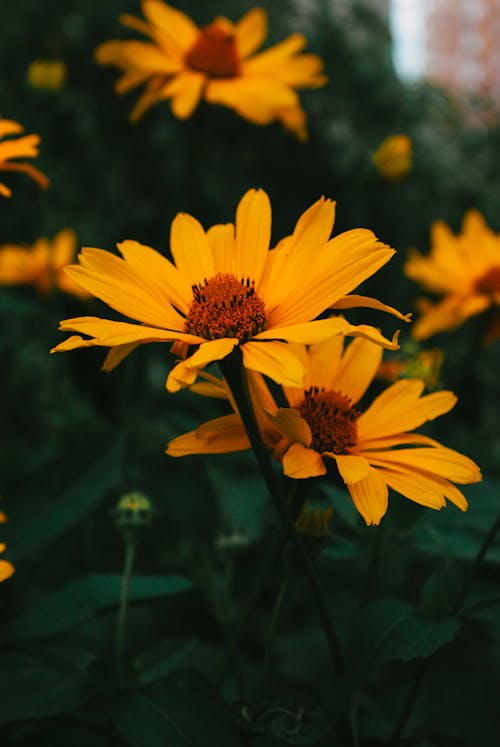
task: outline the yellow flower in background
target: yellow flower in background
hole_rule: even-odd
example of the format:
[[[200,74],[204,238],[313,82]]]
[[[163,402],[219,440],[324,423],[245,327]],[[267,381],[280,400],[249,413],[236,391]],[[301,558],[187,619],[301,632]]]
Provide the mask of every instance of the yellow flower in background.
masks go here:
[[[427,388],[434,389],[438,386],[441,368],[444,358],[443,350],[439,348],[419,350],[415,342],[409,342],[402,346],[399,354],[395,354],[391,359],[381,362],[375,378],[393,382],[401,378],[417,378],[423,380]]]
[[[96,345],[111,348],[103,367],[109,371],[139,344],[150,342],[175,342],[175,352],[185,358],[174,367],[167,380],[167,389],[172,392],[194,383],[200,370],[212,362],[222,360],[240,345],[244,367],[266,374],[279,383],[300,385],[304,374],[304,367],[286,342],[313,343],[335,334],[363,335],[391,349],[397,349],[396,335],[392,342],[368,325],[352,326],[342,316],[316,320],[327,309],[367,306],[389,312],[408,322],[400,313],[374,299],[346,294],[386,263],[394,253],[393,249],[379,242],[370,230],[354,229],[329,239],[333,227],[335,204],[322,197],[300,216],[293,232],[270,251],[271,221],[271,204],[265,191],[252,189],[245,194],[238,205],[235,224],[215,225],[206,232],[195,218],[185,213],[176,215],[171,228],[171,251],[174,263],[151,248],[128,239],[117,246],[124,259],[100,249],[84,248],[79,256],[80,263],[66,268],[67,275],[82,287],[140,325],[91,317],[73,318],[61,322],[60,330],[78,332],[52,350],[59,352]]]
[[[65,266],[75,259],[77,248],[77,241],[75,233],[70,229],[63,229],[57,233],[53,239],[40,238],[30,247],[11,244],[0,246],[0,284],[11,285],[23,284],[35,286],[41,295],[48,295],[56,288],[64,292],[82,298],[88,298],[90,294],[84,290],[63,272]]]
[[[37,59],[32,62],[27,71],[27,82],[32,88],[50,91],[57,91],[64,87],[67,70],[64,61],[60,60],[53,60]]]
[[[403,134],[389,136],[380,144],[373,157],[374,164],[379,173],[387,180],[393,182],[399,181],[405,177],[411,169],[412,157],[412,143],[409,137]]]
[[[153,105],[163,100],[170,100],[173,114],[181,120],[191,115],[202,98],[212,104],[220,104],[230,108],[254,124],[265,125],[278,120],[301,140],[307,140],[306,119],[296,89],[320,87],[326,85],[322,60],[317,55],[301,53],[306,45],[306,38],[299,32],[256,55],[267,35],[267,13],[261,8],[253,8],[235,24],[220,15],[209,24],[200,28],[185,14],[160,0],[142,0],[142,9],[146,21],[126,14],[120,17],[121,22],[148,37],[150,41],[114,40],[103,43],[96,49],[96,59],[99,64],[116,66],[124,72],[116,84],[116,93],[123,94],[141,85],[147,85],[130,116],[134,123]]]
[[[0,558],[0,582],[4,581],[13,575],[15,571],[14,566],[10,562]],[[0,511],[0,524],[6,522],[7,518],[4,512]],[[0,555],[4,552],[6,547],[5,543],[0,542]]]
[[[20,162],[12,159],[37,157],[39,153],[38,146],[41,138],[36,134],[26,135],[19,137],[12,137],[19,135],[23,130],[22,126],[13,120],[0,119],[0,171],[14,171],[26,173],[44,189],[48,187],[49,181],[43,173],[30,164],[24,162]],[[6,197],[10,197],[12,193],[10,189],[4,183],[0,182],[0,195]]]
[[[500,236],[489,229],[480,213],[474,209],[465,214],[461,233],[455,235],[442,221],[435,222],[431,229],[431,251],[427,258],[414,249],[410,254],[404,268],[406,275],[419,283],[428,291],[443,298],[435,303],[423,298],[419,303],[420,316],[413,327],[412,334],[418,340],[423,340],[438,332],[450,330],[459,327],[468,319],[492,307],[500,307]]]
[[[465,511],[468,503],[456,485],[481,481],[480,469],[472,460],[426,436],[411,431],[453,408],[457,399],[451,391],[441,391],[423,396],[424,382],[417,379],[403,379],[390,386],[363,409],[357,407],[376,374],[382,358],[382,348],[363,338],[356,339],[344,350],[344,340],[340,335],[309,347],[294,345],[295,352],[302,360],[307,373],[302,387],[283,387],[290,408],[276,408],[262,377],[252,377],[251,393],[259,424],[267,414],[269,423],[266,430],[261,429],[264,442],[282,462],[284,473],[292,478],[303,479],[325,475],[329,464],[335,464],[359,512],[368,524],[378,524],[387,510],[389,488],[415,502],[434,509],[443,508],[446,498]],[[180,436],[169,443],[167,453],[174,456],[235,451],[250,447],[239,416],[235,413],[203,424],[195,431]]]

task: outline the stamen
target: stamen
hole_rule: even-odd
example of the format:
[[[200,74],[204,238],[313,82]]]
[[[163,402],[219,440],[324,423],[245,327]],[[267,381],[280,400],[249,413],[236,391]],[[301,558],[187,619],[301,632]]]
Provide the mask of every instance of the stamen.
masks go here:
[[[236,337],[242,344],[266,328],[265,303],[255,291],[255,282],[248,277],[238,280],[233,274],[219,273],[213,277],[192,286],[193,296],[185,322],[185,332],[203,337],[210,340],[231,337]]]
[[[500,266],[493,266],[481,277],[476,282],[476,288],[477,292],[487,295],[500,292]]]
[[[314,386],[306,390],[304,399],[297,408],[300,414],[306,421],[311,429],[312,437],[311,447],[320,453],[329,452],[336,454],[346,454],[357,444],[357,426],[356,421],[360,413],[354,408],[350,399],[339,391],[327,391]]]
[[[211,78],[229,78],[237,76],[240,71],[239,57],[233,32],[225,27],[219,21],[215,21],[201,29],[193,45],[185,56],[184,61],[187,66],[193,70],[205,73]]]

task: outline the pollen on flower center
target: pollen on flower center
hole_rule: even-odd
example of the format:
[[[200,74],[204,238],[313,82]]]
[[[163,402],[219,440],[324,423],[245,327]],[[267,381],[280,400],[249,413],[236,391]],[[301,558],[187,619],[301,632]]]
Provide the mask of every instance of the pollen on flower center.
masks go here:
[[[353,407],[350,398],[337,391],[325,391],[316,387],[312,387],[305,392],[305,397],[297,408],[302,418],[306,420],[311,430],[312,436],[311,448],[321,453],[328,452],[340,455],[345,454],[357,444],[357,419],[360,413]]]
[[[193,70],[205,73],[211,77],[218,78],[228,78],[237,76],[240,71],[239,59],[234,34],[222,26],[220,22],[215,21],[201,29],[194,43],[185,56],[184,61],[187,66]]]
[[[192,286],[193,296],[185,322],[185,332],[211,340],[230,337],[236,337],[242,344],[266,328],[265,303],[255,291],[255,282],[249,278],[237,279],[233,274],[219,273],[202,283]]]
[[[487,295],[500,292],[500,266],[493,266],[482,276],[476,281],[476,290],[480,293]]]

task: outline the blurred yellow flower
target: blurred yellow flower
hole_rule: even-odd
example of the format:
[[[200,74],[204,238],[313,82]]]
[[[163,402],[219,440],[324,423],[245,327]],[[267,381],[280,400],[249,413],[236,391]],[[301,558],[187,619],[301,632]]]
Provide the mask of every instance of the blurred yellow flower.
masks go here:
[[[352,326],[343,317],[316,318],[328,309],[368,306],[389,312],[406,321],[408,317],[374,299],[346,294],[374,273],[392,257],[394,250],[378,241],[368,229],[354,229],[329,240],[333,225],[335,206],[330,199],[320,198],[300,217],[293,232],[270,251],[271,223],[271,204],[265,191],[252,189],[245,194],[238,205],[235,224],[215,225],[206,232],[195,218],[182,212],[176,216],[171,226],[171,251],[175,264],[151,248],[128,239],[117,246],[124,259],[100,249],[84,248],[79,256],[80,264],[66,268],[67,274],[83,288],[107,303],[117,311],[142,323],[134,324],[91,317],[69,319],[61,322],[60,330],[80,333],[59,344],[52,352],[59,352],[97,345],[111,348],[103,367],[109,371],[139,344],[150,342],[175,342],[174,352],[183,358],[168,375],[167,388],[171,393],[194,383],[200,371],[210,363],[225,358],[239,345],[245,368],[262,372],[279,383],[300,385],[304,374],[303,366],[286,341],[313,343],[337,334],[363,335],[390,349],[397,349],[397,335],[390,342],[374,328],[366,325]]]
[[[317,539],[321,539],[326,536],[333,513],[333,508],[322,509],[318,507],[311,507],[306,502],[295,524],[297,530],[300,534]]]
[[[387,180],[393,182],[399,181],[407,175],[411,168],[412,156],[412,143],[409,137],[402,134],[388,136],[379,146],[375,152],[373,157],[373,161],[378,172]]]
[[[0,284],[11,285],[23,284],[35,286],[41,295],[48,295],[56,288],[64,292],[82,298],[88,298],[90,294],[84,290],[63,272],[64,267],[74,260],[77,248],[77,241],[75,233],[70,229],[63,229],[57,233],[53,239],[40,238],[29,248],[20,245],[8,244],[0,246]]]
[[[32,62],[27,71],[27,79],[28,83],[32,88],[51,91],[57,91],[64,87],[67,70],[64,61],[60,60],[55,60],[37,59]]]
[[[0,582],[5,580],[12,576],[15,571],[14,566],[10,562],[0,558]],[[0,523],[4,523],[8,520],[4,512],[0,511]],[[6,547],[5,543],[0,542],[0,555],[4,552]]]
[[[407,276],[418,282],[427,290],[442,297],[440,301],[433,303],[425,298],[419,301],[420,318],[415,323],[411,333],[419,341],[438,333],[459,327],[469,318],[493,307],[500,307],[500,236],[489,229],[480,213],[474,209],[465,214],[461,233],[456,235],[442,222],[435,222],[431,229],[431,251],[427,258],[414,249],[410,254],[404,269]]]
[[[232,109],[242,117],[260,126],[279,121],[302,141],[307,139],[306,117],[295,89],[321,87],[327,83],[321,58],[312,54],[300,54],[306,45],[306,38],[298,32],[260,53],[254,54],[262,45],[267,35],[267,14],[263,8],[253,8],[235,24],[220,15],[209,24],[200,28],[186,14],[159,0],[141,0],[145,21],[127,14],[120,17],[121,22],[148,37],[152,41],[114,40],[103,43],[96,49],[96,59],[99,64],[116,66],[124,72],[116,84],[116,93],[123,94],[145,83],[146,87],[130,116],[134,123],[153,105],[162,100],[170,100],[173,114],[180,119],[189,118],[202,98],[212,104],[220,104]]]
[[[49,181],[43,173],[30,164],[23,162],[13,161],[13,159],[38,156],[38,146],[41,138],[35,134],[27,135],[20,137],[10,137],[20,134],[23,130],[22,126],[13,120],[0,119],[0,171],[14,171],[26,173],[44,189],[48,187]],[[4,183],[0,182],[0,195],[6,197],[10,197],[12,193],[10,189]]]
[[[343,351],[344,339],[339,335],[308,347],[294,344],[294,351],[302,360],[307,373],[302,387],[283,387],[290,408],[277,408],[262,378],[253,375],[250,390],[264,442],[282,462],[284,473],[292,478],[303,479],[325,475],[328,463],[334,463],[357,509],[367,524],[378,524],[387,510],[389,488],[411,500],[434,509],[443,508],[446,498],[465,511],[468,502],[453,483],[466,484],[482,480],[479,467],[470,459],[426,436],[411,431],[453,408],[456,396],[448,390],[422,396],[424,382],[417,379],[404,379],[391,385],[362,410],[357,407],[379,368],[382,355],[382,348],[363,338],[356,339]],[[250,448],[239,414],[235,413],[205,423],[195,431],[179,436],[168,444],[167,453],[173,456],[183,456],[188,454],[229,452]],[[267,429],[260,425],[267,414]]]

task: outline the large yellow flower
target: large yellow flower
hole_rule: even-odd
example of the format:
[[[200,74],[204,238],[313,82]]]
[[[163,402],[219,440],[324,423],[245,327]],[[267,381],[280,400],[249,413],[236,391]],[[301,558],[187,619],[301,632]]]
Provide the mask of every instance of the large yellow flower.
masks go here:
[[[443,297],[437,304],[421,299],[419,306],[421,314],[412,331],[415,339],[425,339],[439,332],[459,327],[469,318],[480,313],[493,306],[500,307],[500,235],[490,231],[479,211],[471,210],[465,214],[461,234],[455,235],[443,222],[435,222],[431,229],[431,252],[427,258],[414,249],[404,267],[406,275],[422,284],[428,291]]]
[[[43,173],[28,163],[15,161],[13,159],[37,156],[40,137],[35,134],[27,135],[20,137],[10,137],[20,134],[23,130],[22,126],[11,120],[0,119],[0,171],[14,171],[26,173],[43,188],[48,187],[49,181]],[[12,192],[4,183],[0,182],[0,195],[6,197],[10,197]]]
[[[70,229],[63,229],[57,233],[53,239],[40,238],[30,247],[9,244],[0,246],[0,284],[15,285],[19,284],[32,285],[36,287],[41,295],[49,295],[55,287],[64,292],[83,298],[88,298],[90,294],[82,288],[63,272],[64,267],[76,258],[77,242],[75,233]]]
[[[96,345],[112,348],[104,364],[105,370],[110,370],[140,343],[176,341],[175,352],[186,358],[174,367],[167,380],[167,389],[175,391],[194,382],[200,369],[228,355],[239,345],[245,368],[266,374],[279,383],[300,385],[305,370],[286,342],[292,341],[310,344],[335,334],[362,335],[392,349],[397,348],[396,338],[391,343],[370,325],[353,326],[340,317],[316,320],[326,309],[366,306],[387,311],[407,321],[399,312],[374,299],[345,295],[388,261],[395,251],[378,241],[372,232],[366,229],[350,230],[329,240],[334,220],[334,203],[321,197],[299,219],[293,232],[270,251],[271,207],[268,196],[261,190],[248,190],[238,205],[235,224],[215,225],[206,232],[195,218],[182,212],[176,216],[171,226],[171,250],[175,264],[147,246],[128,240],[117,245],[124,259],[99,249],[85,248],[79,256],[80,264],[66,268],[67,274],[82,287],[128,317],[140,321],[141,325],[90,317],[69,319],[61,322],[60,329],[79,333],[58,345],[53,352]]]
[[[146,88],[132,112],[131,120],[136,121],[153,105],[162,100],[170,99],[172,111],[177,118],[184,119],[191,115],[202,97],[209,103],[226,105],[251,122],[262,126],[278,120],[301,140],[307,139],[305,116],[295,89],[321,87],[328,81],[322,72],[323,64],[317,55],[300,53],[306,45],[306,38],[300,33],[293,34],[282,42],[258,54],[253,54],[263,43],[267,34],[267,14],[261,7],[252,9],[235,24],[223,17],[217,17],[211,24],[199,28],[188,16],[160,0],[142,0],[142,8],[146,21],[127,15],[120,16],[122,23],[144,34],[152,41],[135,41],[114,40],[103,43],[96,51],[96,59],[101,64],[117,66],[124,72],[116,84],[116,93],[123,94],[140,85],[146,84]]]
[[[378,524],[387,510],[389,488],[418,503],[436,509],[443,507],[447,498],[464,511],[467,507],[466,499],[453,483],[464,484],[480,481],[481,475],[478,466],[470,459],[426,436],[410,431],[452,409],[456,401],[455,395],[447,390],[422,396],[424,381],[405,379],[395,383],[378,396],[364,411],[357,407],[377,372],[382,356],[381,347],[361,338],[354,340],[343,352],[343,338],[339,336],[311,346],[293,346],[307,369],[303,387],[283,387],[290,408],[277,408],[261,377],[252,376],[251,394],[264,441],[282,461],[285,475],[299,479],[326,475],[328,463],[335,464],[358,510],[368,524]],[[229,452],[250,447],[238,414],[231,414],[206,423],[197,430],[174,439],[166,451],[173,456],[183,456],[187,454]]]

